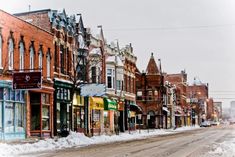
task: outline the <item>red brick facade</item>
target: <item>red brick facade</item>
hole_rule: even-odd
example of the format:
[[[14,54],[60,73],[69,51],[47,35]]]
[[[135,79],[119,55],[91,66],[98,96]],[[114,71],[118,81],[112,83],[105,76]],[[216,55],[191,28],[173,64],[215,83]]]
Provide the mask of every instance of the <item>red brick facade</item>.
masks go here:
[[[52,115],[53,111],[53,92],[54,92],[52,80],[53,80],[53,63],[54,65],[53,59],[54,55],[53,36],[52,34],[40,28],[26,22],[5,12],[0,10],[0,26],[1,30],[0,34],[3,40],[2,55],[2,60],[3,72],[8,70],[8,53],[9,49],[8,50],[9,39],[13,39],[13,44],[14,48],[13,50],[14,70],[20,69],[19,65],[20,63],[20,45],[19,47],[20,42],[23,42],[24,48],[24,61],[23,72],[26,69],[30,70],[30,48],[32,45],[34,52],[34,69],[39,69],[39,52],[41,49],[42,53],[42,89],[34,90],[29,90],[29,91],[26,97],[27,112],[26,117],[27,122],[26,123],[26,128],[27,136],[31,136],[32,133],[36,133],[41,136],[45,135],[46,136],[53,136],[53,116],[50,117],[48,129],[43,131],[42,120],[43,119],[39,120],[40,125],[40,129],[31,131],[32,120],[31,113],[31,101],[33,98],[29,96],[33,93],[38,93],[39,99],[39,104],[42,98],[41,94],[48,94],[49,98],[48,100],[49,110],[50,115]],[[48,78],[47,69],[47,60],[48,56],[50,59],[50,75]],[[1,80],[7,78],[4,72],[1,76]],[[42,107],[39,112],[42,117]],[[10,80],[12,75],[7,75]],[[7,74],[12,74],[8,71]]]

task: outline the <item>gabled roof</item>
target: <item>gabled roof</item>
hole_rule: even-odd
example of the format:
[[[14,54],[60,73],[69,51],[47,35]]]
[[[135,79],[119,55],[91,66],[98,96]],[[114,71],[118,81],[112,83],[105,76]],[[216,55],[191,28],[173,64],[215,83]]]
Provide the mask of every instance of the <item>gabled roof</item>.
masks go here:
[[[146,69],[146,74],[160,74],[160,72],[158,68],[154,58],[153,53],[151,55],[150,61],[149,59],[148,65]]]

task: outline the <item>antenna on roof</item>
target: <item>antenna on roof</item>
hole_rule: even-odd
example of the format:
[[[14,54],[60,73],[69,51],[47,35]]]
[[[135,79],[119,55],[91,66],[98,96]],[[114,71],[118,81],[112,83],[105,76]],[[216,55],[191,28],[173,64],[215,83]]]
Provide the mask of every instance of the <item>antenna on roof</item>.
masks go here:
[[[30,13],[31,9],[31,5],[28,5],[29,11]]]

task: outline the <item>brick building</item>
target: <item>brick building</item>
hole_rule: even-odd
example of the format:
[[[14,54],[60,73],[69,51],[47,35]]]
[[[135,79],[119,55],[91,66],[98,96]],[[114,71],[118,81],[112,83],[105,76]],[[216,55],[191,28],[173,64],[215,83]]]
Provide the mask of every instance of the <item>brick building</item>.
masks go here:
[[[208,84],[200,83],[202,82],[196,82],[194,79],[194,83],[191,85],[187,86],[187,98],[191,99],[190,100],[190,104],[192,107],[192,119],[194,124],[200,124],[202,122],[206,119],[207,115],[207,110],[208,92]],[[194,122],[195,119],[195,123]]]
[[[191,121],[190,123],[191,118],[190,115],[191,110],[189,105],[187,104],[186,99],[187,93],[186,95],[187,81],[187,74],[185,71],[181,71],[181,73],[175,74],[165,74],[164,77],[164,81],[168,81],[169,82],[173,85],[175,85],[176,89],[175,88],[176,94],[176,100],[175,113],[176,127],[184,125],[190,125]]]
[[[136,119],[136,111],[140,110],[136,104],[136,83],[135,79],[136,65],[137,58],[134,54],[132,45],[130,44],[120,50],[120,56],[124,65],[124,77],[123,90],[125,106],[124,109],[124,120],[125,130],[130,129],[135,129]]]
[[[209,120],[213,120],[214,108],[214,103],[213,98],[211,98],[208,100],[207,107],[207,119]]]
[[[1,130],[1,139],[14,139],[25,138],[25,135],[30,136],[37,136],[44,137],[53,135],[53,91],[54,93],[53,84],[53,66],[54,62],[53,59],[54,55],[53,34],[36,26],[26,22],[1,10],[0,11],[0,66],[1,72],[0,76],[1,80],[0,95],[0,99],[2,99],[0,109],[0,116],[2,120],[0,122]],[[13,72],[19,72],[42,71],[42,82],[41,89],[29,90],[12,90],[12,76]]]
[[[66,14],[65,10],[61,11],[47,9],[45,10],[41,10],[15,14],[18,17],[43,29],[52,33],[53,37],[52,44],[53,42],[53,48],[54,57],[53,55],[54,65],[53,63],[54,87],[55,90],[54,95],[54,111],[53,109],[54,115],[54,135],[61,134],[66,131],[73,129],[72,120],[72,102],[74,85],[72,80],[74,76],[73,73],[73,64],[72,59],[74,56],[74,51],[76,53],[74,36],[77,32],[76,31],[76,21],[75,16],[70,16],[70,17]]]
[[[163,127],[163,123],[166,119],[167,112],[162,110],[163,106],[163,95],[164,91],[163,86],[163,77],[161,73],[161,71],[157,65],[154,58],[153,53],[152,53],[146,69],[146,72],[141,73],[137,71],[136,76],[136,83],[137,103],[141,108],[143,112],[143,117],[142,121],[145,127],[154,128],[161,128]],[[149,117],[146,116],[148,115]]]

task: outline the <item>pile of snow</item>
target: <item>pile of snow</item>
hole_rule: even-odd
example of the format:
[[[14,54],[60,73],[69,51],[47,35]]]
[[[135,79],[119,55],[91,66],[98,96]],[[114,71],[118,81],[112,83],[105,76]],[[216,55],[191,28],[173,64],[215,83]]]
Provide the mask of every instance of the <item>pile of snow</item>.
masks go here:
[[[207,156],[214,156],[212,157],[216,156],[231,157],[235,154],[235,139],[233,138],[232,137],[230,141],[225,141],[223,142],[218,144],[214,144],[212,147],[212,151],[209,152]]]
[[[137,139],[141,139],[146,138],[150,136],[161,135],[169,134],[173,134],[178,132],[182,132],[188,130],[192,130],[200,127],[197,126],[195,127],[183,127],[175,129],[176,130],[170,129],[157,129],[141,130],[139,133],[139,130],[129,132],[121,133],[118,135],[111,135],[113,136],[105,135],[89,137],[88,137],[81,133],[70,132],[70,134],[67,138],[51,139],[41,140],[37,142],[29,144],[30,143],[22,144],[9,144],[1,143],[0,146],[0,156],[15,156],[18,154],[25,154],[29,153],[45,151],[50,150],[55,150],[74,147],[82,147],[94,144],[97,144],[113,142],[130,140]]]

